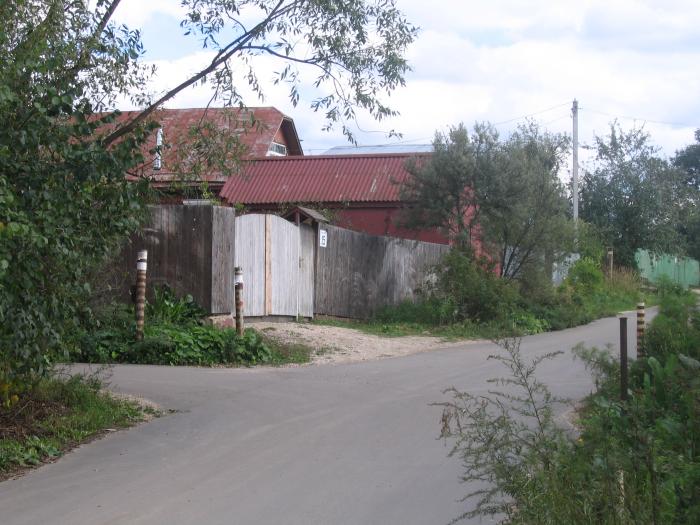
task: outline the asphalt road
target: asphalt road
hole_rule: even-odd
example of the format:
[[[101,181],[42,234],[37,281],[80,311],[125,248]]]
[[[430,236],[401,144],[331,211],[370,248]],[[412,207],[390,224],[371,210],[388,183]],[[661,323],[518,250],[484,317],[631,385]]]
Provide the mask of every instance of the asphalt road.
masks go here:
[[[441,390],[451,386],[470,391],[486,390],[486,379],[503,375],[501,366],[486,357],[498,349],[490,343],[465,343],[463,348],[433,351],[406,357],[345,365],[308,366],[296,368],[208,369],[143,366],[118,366],[113,369],[112,390],[143,396],[177,412],[129,430],[112,433],[18,479],[0,483],[0,525],[195,524],[290,524],[308,525],[355,524],[408,525],[445,524],[468,508],[459,499],[469,488],[459,482],[460,460],[446,457],[450,448],[438,439],[441,410],[429,404],[445,400]],[[619,322],[612,317],[570,330],[524,338],[521,348],[526,357],[560,349],[567,353],[541,367],[540,376],[556,394],[577,400],[590,392],[593,383],[581,363],[571,359],[570,348],[583,340],[589,345],[618,344]],[[635,349],[634,319],[629,320],[630,349]]]

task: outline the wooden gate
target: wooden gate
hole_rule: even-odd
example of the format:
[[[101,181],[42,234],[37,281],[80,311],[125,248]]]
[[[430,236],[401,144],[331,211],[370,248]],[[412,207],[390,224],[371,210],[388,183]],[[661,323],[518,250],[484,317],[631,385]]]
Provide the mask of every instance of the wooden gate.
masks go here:
[[[251,214],[237,217],[235,233],[235,266],[242,267],[244,283],[243,292],[245,316],[280,316],[313,317],[314,283],[314,253],[315,233],[312,227],[305,225],[298,227],[286,220],[274,215]]]

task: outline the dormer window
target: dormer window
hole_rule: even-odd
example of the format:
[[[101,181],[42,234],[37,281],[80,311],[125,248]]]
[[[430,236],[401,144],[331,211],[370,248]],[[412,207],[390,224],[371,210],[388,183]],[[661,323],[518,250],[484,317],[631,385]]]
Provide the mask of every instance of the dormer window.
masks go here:
[[[287,156],[287,147],[283,144],[281,144],[276,142],[272,142],[267,152],[267,156]]]
[[[162,166],[162,153],[161,153],[163,142],[163,131],[162,127],[157,130],[156,141],[156,152],[153,161],[153,170],[160,170]]]

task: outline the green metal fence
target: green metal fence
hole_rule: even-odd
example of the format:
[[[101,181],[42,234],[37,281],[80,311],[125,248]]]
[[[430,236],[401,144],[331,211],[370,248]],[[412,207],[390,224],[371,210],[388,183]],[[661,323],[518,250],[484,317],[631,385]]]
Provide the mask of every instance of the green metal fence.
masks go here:
[[[700,286],[700,265],[697,260],[677,256],[652,254],[646,250],[638,250],[635,255],[635,259],[639,270],[642,277],[655,284],[663,276],[669,277],[672,281],[686,288]]]

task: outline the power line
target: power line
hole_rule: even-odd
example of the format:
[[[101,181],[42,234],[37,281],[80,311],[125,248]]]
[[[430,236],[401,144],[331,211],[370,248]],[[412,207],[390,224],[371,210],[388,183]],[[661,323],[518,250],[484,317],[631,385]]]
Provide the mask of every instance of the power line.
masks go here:
[[[568,105],[569,101],[559,104],[540,110],[527,114],[501,121],[492,124],[493,126],[497,126],[521,120],[545,113]],[[417,142],[432,141],[434,137],[424,137],[426,138],[408,139],[387,143],[366,145],[369,147],[377,147],[398,145],[403,144],[407,144],[413,142]],[[542,124],[546,125],[569,117],[569,115],[565,115]],[[330,148],[305,148],[305,151],[326,151]],[[347,146],[348,149],[352,149],[354,146]],[[370,131],[376,133],[380,131]],[[360,130],[362,132],[366,131]]]
[[[690,124],[673,122],[662,121],[638,117],[622,115],[616,115],[601,111],[584,107],[579,109],[617,119],[622,119],[636,121],[641,121],[651,123],[671,126],[678,127],[696,127]]]
[[[569,102],[563,103],[544,109],[524,115],[495,123],[492,125],[496,126],[525,119],[527,118],[554,110],[564,106],[568,106]]]

